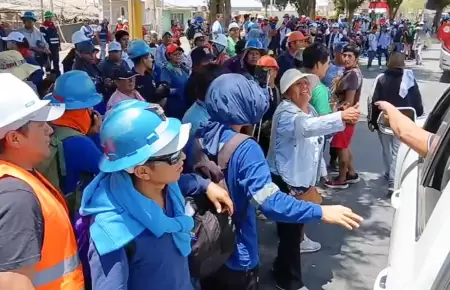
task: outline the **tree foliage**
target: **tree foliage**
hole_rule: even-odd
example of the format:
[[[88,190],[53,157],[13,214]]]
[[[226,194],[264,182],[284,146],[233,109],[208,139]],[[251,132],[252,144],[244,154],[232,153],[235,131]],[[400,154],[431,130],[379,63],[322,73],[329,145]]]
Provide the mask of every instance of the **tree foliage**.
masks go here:
[[[391,18],[395,18],[396,15],[403,1],[404,0],[387,0],[387,3],[389,7],[389,17]]]
[[[274,7],[280,11],[286,10],[285,9],[289,3],[289,1],[287,0],[273,0],[273,3]],[[260,0],[260,1],[264,8],[266,8],[270,6],[270,0]]]
[[[344,10],[347,14],[347,18],[349,19],[353,19],[354,12],[366,1],[364,0],[333,0],[333,1],[335,5],[335,9],[341,13],[337,14],[343,13]]]

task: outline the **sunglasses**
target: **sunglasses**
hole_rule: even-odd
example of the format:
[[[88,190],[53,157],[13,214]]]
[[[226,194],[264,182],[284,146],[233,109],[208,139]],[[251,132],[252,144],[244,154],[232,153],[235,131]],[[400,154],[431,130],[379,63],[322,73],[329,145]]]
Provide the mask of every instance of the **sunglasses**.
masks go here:
[[[152,158],[149,159],[148,162],[163,162],[168,164],[171,165],[171,166],[176,164],[181,160],[182,156],[182,150],[178,150],[180,151],[166,155],[156,157]]]

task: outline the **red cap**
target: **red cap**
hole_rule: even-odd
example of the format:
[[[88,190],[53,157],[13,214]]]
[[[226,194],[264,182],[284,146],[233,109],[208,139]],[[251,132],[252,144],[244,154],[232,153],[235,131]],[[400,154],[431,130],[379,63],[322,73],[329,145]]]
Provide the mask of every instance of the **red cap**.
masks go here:
[[[257,63],[257,66],[263,67],[276,68],[278,71],[279,69],[279,67],[276,60],[273,57],[265,55],[260,58]]]
[[[180,47],[177,45],[172,43],[167,46],[167,50],[166,50],[168,54],[171,54],[177,51],[185,52],[184,51],[181,47]]]

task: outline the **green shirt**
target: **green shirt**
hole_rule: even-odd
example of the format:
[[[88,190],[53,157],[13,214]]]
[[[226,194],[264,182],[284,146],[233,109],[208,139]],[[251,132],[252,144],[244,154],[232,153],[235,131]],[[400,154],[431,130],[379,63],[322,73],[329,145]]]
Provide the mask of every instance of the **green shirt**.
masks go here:
[[[310,102],[311,106],[312,105],[319,115],[324,115],[332,113],[332,111],[329,102],[330,92],[328,88],[321,82],[320,82],[313,88],[312,92],[312,96]]]
[[[227,54],[231,57],[235,56],[236,55],[235,48],[235,44],[236,44],[234,40],[230,37],[227,37],[227,44],[228,42],[227,50]]]

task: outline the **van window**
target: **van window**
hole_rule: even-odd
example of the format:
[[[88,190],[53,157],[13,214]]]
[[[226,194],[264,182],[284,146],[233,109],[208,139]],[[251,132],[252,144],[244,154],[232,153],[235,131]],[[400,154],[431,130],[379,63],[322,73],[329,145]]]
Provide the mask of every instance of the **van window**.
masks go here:
[[[443,94],[439,100],[437,102],[430,113],[429,114],[427,118],[423,128],[427,131],[432,133],[436,133],[440,127],[441,124],[448,111],[450,111],[450,86]]]
[[[448,111],[445,116],[441,125],[436,134],[437,144],[433,151],[428,153],[423,168],[423,174],[421,177],[421,184],[418,188],[417,201],[416,241],[419,239],[438,201],[450,178],[450,150],[447,149],[450,148],[450,111]]]

